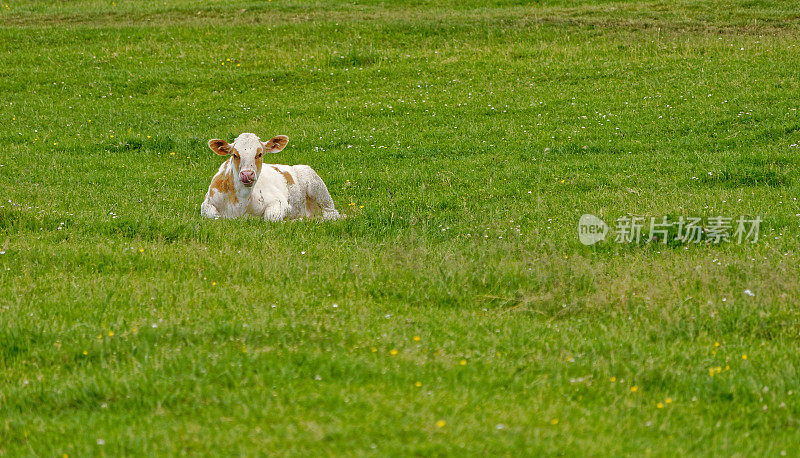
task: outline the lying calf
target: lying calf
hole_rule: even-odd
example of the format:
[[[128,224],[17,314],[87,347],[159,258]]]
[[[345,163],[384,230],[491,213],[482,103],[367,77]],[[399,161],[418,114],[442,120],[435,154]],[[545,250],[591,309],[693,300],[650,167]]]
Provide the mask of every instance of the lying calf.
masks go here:
[[[277,153],[284,149],[289,139],[283,135],[276,136],[267,142],[262,142],[255,134],[243,133],[231,144],[219,139],[209,140],[209,147],[218,155],[231,157],[221,165],[217,173],[213,178],[201,207],[201,215],[210,218],[237,218],[247,214],[258,216],[268,221],[279,221],[321,215],[324,220],[334,220],[340,218],[325,184],[313,169],[305,164],[292,166],[262,163],[263,153]]]

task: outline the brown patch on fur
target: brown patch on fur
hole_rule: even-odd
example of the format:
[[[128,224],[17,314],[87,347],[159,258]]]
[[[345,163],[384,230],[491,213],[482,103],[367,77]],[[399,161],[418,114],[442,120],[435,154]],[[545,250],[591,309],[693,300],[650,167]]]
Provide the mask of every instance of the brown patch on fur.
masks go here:
[[[262,158],[263,152],[263,148],[260,148],[257,152],[256,158],[255,161],[258,175],[259,174],[260,174],[262,168],[263,162],[263,156]]]
[[[237,151],[233,148],[231,148],[231,153],[233,154],[232,159],[233,159],[234,169],[237,173],[240,169],[240,163],[241,159]]]
[[[233,177],[230,172],[223,175],[219,174],[215,175],[213,179],[211,184],[211,188],[217,191],[226,195],[226,198],[230,200],[234,203],[238,203],[238,199],[236,195],[233,179]]]
[[[321,207],[320,209],[319,205],[306,193],[305,204],[307,212],[311,218],[315,217],[322,214]]]
[[[279,168],[275,166],[271,166],[272,168],[283,175],[287,183],[287,184],[292,185],[295,183],[290,173],[285,171],[280,170]]]

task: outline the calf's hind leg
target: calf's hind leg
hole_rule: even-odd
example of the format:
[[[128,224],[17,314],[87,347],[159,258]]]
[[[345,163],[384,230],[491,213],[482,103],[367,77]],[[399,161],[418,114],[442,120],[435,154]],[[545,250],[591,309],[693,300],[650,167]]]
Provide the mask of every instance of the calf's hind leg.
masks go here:
[[[322,212],[322,216],[324,220],[336,220],[342,217],[335,208],[333,201],[323,180],[319,176],[311,167],[304,165],[295,166],[295,170],[299,177],[302,183],[306,184],[306,199],[312,202],[307,202],[307,208],[312,215],[318,207]]]

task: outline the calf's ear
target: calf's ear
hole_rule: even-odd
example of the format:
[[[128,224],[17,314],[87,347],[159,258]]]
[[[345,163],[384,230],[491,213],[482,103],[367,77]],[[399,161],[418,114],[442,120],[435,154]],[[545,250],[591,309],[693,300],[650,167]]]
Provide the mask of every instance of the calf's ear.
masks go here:
[[[287,145],[289,140],[287,136],[283,135],[277,135],[270,140],[263,143],[264,147],[267,152],[273,153],[277,153],[283,150]]]
[[[230,145],[226,141],[219,139],[213,139],[208,141],[208,145],[211,149],[213,151],[217,154],[223,156],[230,154],[232,149]]]

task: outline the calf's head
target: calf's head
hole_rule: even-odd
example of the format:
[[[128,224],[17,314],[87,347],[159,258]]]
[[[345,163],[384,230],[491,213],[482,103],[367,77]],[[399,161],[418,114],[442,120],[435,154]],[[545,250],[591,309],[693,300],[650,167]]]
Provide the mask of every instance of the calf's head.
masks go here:
[[[247,187],[253,186],[257,181],[261,171],[263,153],[277,153],[284,149],[288,142],[288,137],[284,135],[278,135],[266,142],[262,142],[254,133],[243,133],[236,138],[232,145],[221,139],[213,139],[208,142],[209,147],[217,154],[222,156],[231,155],[232,161],[234,178]]]

